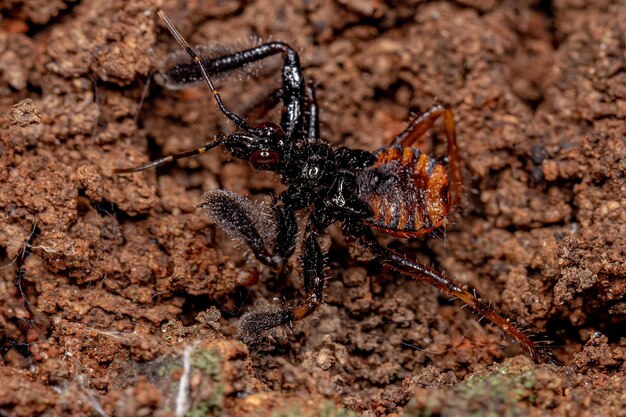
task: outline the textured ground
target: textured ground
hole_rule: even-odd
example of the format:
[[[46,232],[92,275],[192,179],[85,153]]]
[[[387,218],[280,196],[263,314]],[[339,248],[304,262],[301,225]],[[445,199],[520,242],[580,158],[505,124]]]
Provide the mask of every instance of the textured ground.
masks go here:
[[[159,416],[183,415],[333,416],[374,415],[626,416],[626,179],[626,5],[620,0],[363,1],[351,0],[290,2],[285,0],[215,1],[30,1],[0,1],[0,416],[58,415]],[[258,172],[218,151],[156,170],[134,175],[112,175],[110,171],[199,146],[224,129],[232,129],[211,103],[204,88],[170,91],[148,80],[167,54],[179,48],[155,16],[161,6],[193,44],[216,44],[236,48],[269,39],[286,41],[300,51],[306,75],[316,81],[324,137],[336,144],[375,150],[403,129],[405,122],[437,101],[454,108],[467,189],[463,207],[447,230],[422,241],[383,240],[477,289],[501,311],[553,342],[552,354],[562,365],[535,365],[493,326],[483,326],[472,313],[427,287],[386,270],[333,229],[327,242],[332,276],[325,293],[326,303],[312,319],[269,337],[262,345],[249,349],[235,338],[236,322],[241,313],[263,305],[292,302],[302,295],[297,275],[278,283],[263,269],[260,285],[242,289],[242,270],[259,266],[195,208],[203,191],[221,188],[260,198],[281,186],[272,175]],[[276,60],[265,66],[218,82],[225,101],[237,111],[244,111],[277,86]],[[180,380],[189,377],[191,391],[179,393]],[[277,120],[277,108],[262,117]]]

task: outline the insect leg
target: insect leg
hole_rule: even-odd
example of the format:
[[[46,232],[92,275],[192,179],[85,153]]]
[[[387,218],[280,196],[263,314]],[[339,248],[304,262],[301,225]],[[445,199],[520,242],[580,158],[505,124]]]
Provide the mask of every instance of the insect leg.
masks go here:
[[[478,314],[488,319],[521,345],[530,355],[538,363],[548,358],[543,350],[524,332],[491,307],[483,302],[470,292],[462,288],[447,276],[379,244],[371,231],[367,231],[358,239],[362,244],[373,252],[376,257],[384,264],[419,281],[424,282],[437,288],[442,294],[460,299]]]
[[[319,110],[315,93],[315,89],[312,81],[308,80],[305,86],[305,126],[304,126],[306,137],[309,139],[317,139],[320,137],[319,128]]]
[[[285,259],[292,254],[297,230],[296,222],[293,213],[283,208],[274,208],[273,216],[266,207],[236,193],[224,190],[214,190],[203,194],[203,201],[197,206],[204,210],[215,221],[217,225],[228,233],[231,237],[242,240],[251,250],[259,261],[266,265],[279,270],[283,268]],[[268,249],[273,243],[273,252]]]
[[[164,21],[173,35],[194,61],[195,70],[188,64],[179,65],[171,69],[165,76],[179,83],[194,82],[202,79],[207,83],[221,111],[231,120],[246,131],[257,133],[258,129],[251,127],[242,119],[226,108],[210,78],[209,74],[229,71],[279,53],[283,56],[282,80],[283,98],[284,106],[281,121],[281,126],[289,138],[301,129],[303,121],[303,108],[304,80],[298,53],[288,45],[282,42],[271,42],[241,51],[215,58],[202,60],[193,50],[183,38],[163,12],[159,11],[159,15]]]
[[[201,59],[189,45],[163,11],[159,10],[157,13],[166,25],[172,35],[192,59],[200,72],[204,81],[205,81],[220,111],[229,119],[235,123],[241,128],[249,132],[257,134],[262,134],[262,130],[252,127],[243,119],[227,108],[221,98],[220,94],[215,87],[210,77],[207,69]]]
[[[440,105],[435,105],[409,123],[407,128],[392,140],[392,145],[399,145],[403,147],[408,147],[423,137],[432,127],[437,119],[442,115],[444,120],[444,126],[447,142],[448,168],[451,179],[450,183],[451,206],[457,206],[460,202],[463,191],[463,178],[456,137],[456,125],[452,111],[450,108]]]
[[[295,249],[295,242],[298,230],[296,219],[293,210],[290,209],[283,205],[274,205],[274,216],[276,223],[276,237],[274,243],[272,254],[279,264],[277,268],[282,270],[285,262],[293,253]]]
[[[304,97],[303,118],[304,122],[302,127],[304,136],[309,139],[319,139],[319,109],[315,94],[313,82],[310,80],[306,80]],[[283,99],[283,93],[282,89],[278,88],[256,101],[245,107],[242,113],[251,120],[260,120],[266,118],[268,110],[273,108],[277,103]]]
[[[304,239],[301,258],[302,270],[302,275],[306,297],[302,305],[291,308],[270,312],[251,312],[246,314],[240,319],[239,328],[239,335],[245,343],[252,343],[261,339],[264,331],[302,319],[308,316],[318,308],[323,298],[324,276],[323,272],[325,264],[324,256],[317,240],[317,233],[309,229]]]

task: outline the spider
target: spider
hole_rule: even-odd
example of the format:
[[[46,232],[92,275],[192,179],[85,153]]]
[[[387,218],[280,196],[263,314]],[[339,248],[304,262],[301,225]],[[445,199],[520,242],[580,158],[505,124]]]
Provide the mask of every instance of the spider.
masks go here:
[[[304,283],[305,299],[301,305],[269,312],[248,312],[239,321],[239,335],[246,344],[259,341],[267,330],[303,319],[316,311],[323,299],[325,257],[318,240],[331,224],[340,222],[344,234],[352,237],[384,264],[401,273],[435,287],[444,295],[461,300],[481,316],[485,317],[519,343],[537,363],[544,359],[543,350],[527,334],[450,277],[380,244],[373,233],[374,229],[397,237],[412,238],[420,237],[444,225],[449,211],[460,203],[463,181],[456,139],[454,115],[449,107],[436,105],[412,120],[404,131],[394,138],[390,145],[373,152],[342,147],[335,148],[320,138],[317,103],[312,82],[304,78],[297,52],[284,42],[270,42],[252,48],[204,59],[193,50],[163,12],[158,14],[174,37],[193,61],[175,65],[167,70],[166,78],[180,84],[202,81],[207,85],[220,111],[238,127],[238,131],[211,141],[200,148],[164,157],[136,167],[116,169],[116,173],[138,172],[163,165],[172,161],[204,153],[221,145],[234,157],[248,161],[255,169],[277,172],[287,189],[273,200],[271,219],[260,219],[259,206],[247,198],[226,190],[216,190],[205,193],[199,206],[232,236],[245,242],[259,262],[280,271],[294,253],[298,229],[295,213],[308,212],[301,248],[301,275]],[[281,96],[283,107],[280,125],[269,121],[253,126],[225,105],[210,76],[236,69],[273,55],[280,55],[283,59]],[[447,143],[448,162],[446,166],[411,146],[428,132],[442,116]],[[269,225],[273,230],[270,238],[265,228]]]

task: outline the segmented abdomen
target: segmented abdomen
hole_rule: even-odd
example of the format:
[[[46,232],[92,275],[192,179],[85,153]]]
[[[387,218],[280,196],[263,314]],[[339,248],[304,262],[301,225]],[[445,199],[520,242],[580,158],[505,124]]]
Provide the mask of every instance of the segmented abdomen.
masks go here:
[[[378,159],[372,167],[361,172],[358,177],[360,197],[370,205],[374,215],[366,221],[369,225],[390,234],[403,237],[417,237],[442,225],[449,211],[449,183],[445,166],[414,148],[404,148],[397,145],[382,148],[375,153]]]

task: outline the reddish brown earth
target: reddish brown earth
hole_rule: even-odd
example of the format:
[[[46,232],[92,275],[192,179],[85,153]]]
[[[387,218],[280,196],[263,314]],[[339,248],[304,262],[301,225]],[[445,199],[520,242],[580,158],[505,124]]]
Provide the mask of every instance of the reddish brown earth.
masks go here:
[[[626,401],[626,5],[620,0],[356,1],[136,1],[89,2],[34,0],[0,2],[0,259],[0,416],[66,415],[165,416],[185,415],[331,416],[372,415],[626,416]],[[268,304],[290,303],[302,295],[297,273],[282,284],[262,270],[261,283],[251,288],[238,288],[242,269],[259,265],[196,209],[202,193],[218,187],[259,198],[280,187],[275,179],[217,151],[156,170],[134,175],[112,175],[112,170],[199,146],[229,126],[210,101],[203,86],[173,92],[147,80],[168,53],[179,49],[155,15],[161,6],[193,44],[252,45],[254,38],[284,40],[300,50],[306,76],[316,80],[324,138],[336,144],[375,150],[403,129],[406,120],[438,101],[454,108],[465,174],[466,200],[448,229],[422,241],[383,240],[477,289],[500,310],[552,342],[551,352],[561,364],[535,365],[494,327],[480,324],[467,309],[438,295],[435,290],[379,267],[369,255],[331,230],[326,304],[304,323],[269,336],[263,344],[249,349],[235,338],[240,313]],[[274,61],[256,77],[232,77],[219,81],[224,100],[237,111],[244,111],[277,84]],[[277,108],[263,117],[277,120]],[[190,392],[178,392],[188,379]]]

